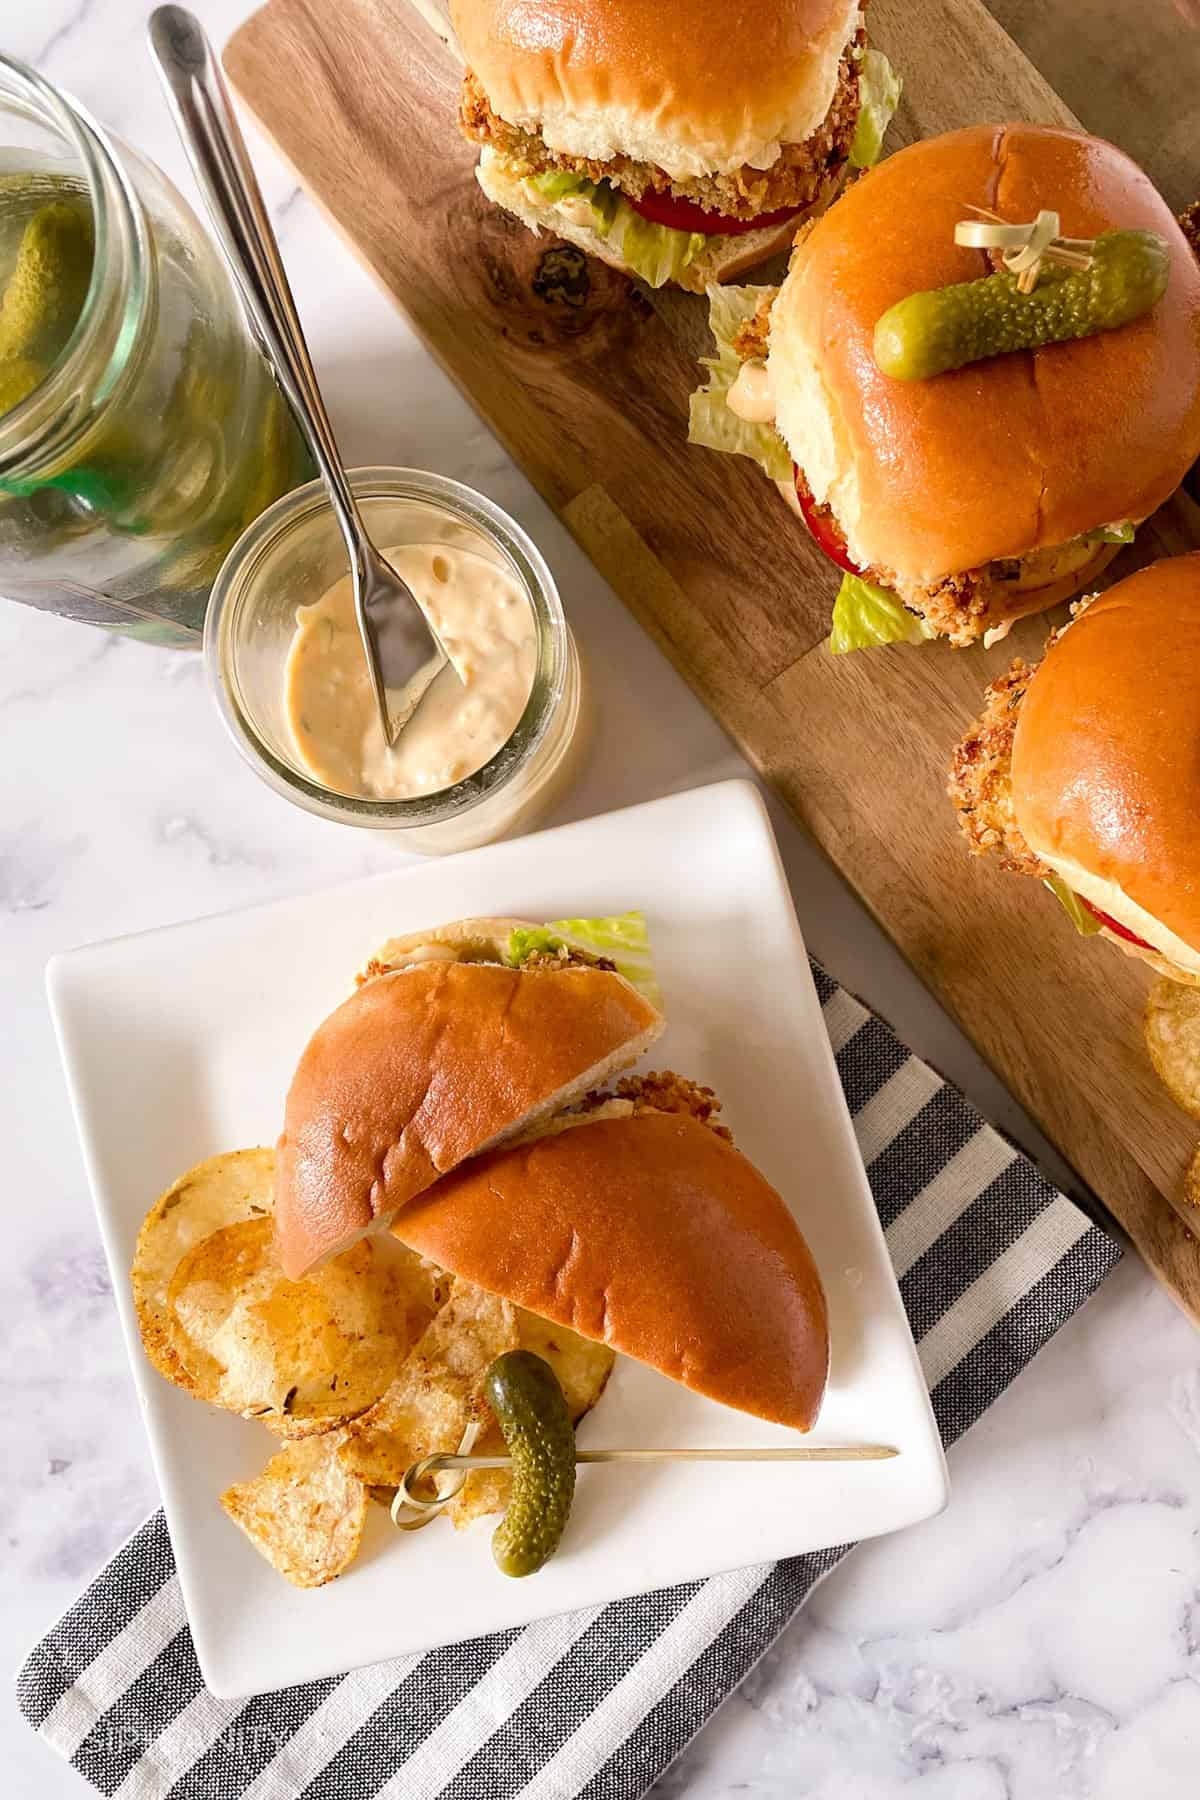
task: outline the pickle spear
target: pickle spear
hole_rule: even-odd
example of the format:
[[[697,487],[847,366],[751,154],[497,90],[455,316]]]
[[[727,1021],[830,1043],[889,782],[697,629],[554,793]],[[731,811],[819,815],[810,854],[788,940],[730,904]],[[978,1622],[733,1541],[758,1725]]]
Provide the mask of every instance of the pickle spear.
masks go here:
[[[974,281],[915,293],[891,306],[879,319],[874,333],[874,357],[882,372],[898,380],[922,380],[992,356],[1090,336],[1131,322],[1153,307],[1166,291],[1170,262],[1167,241],[1153,232],[1129,229],[1102,234],[1095,241],[1090,268],[1067,271],[1048,262],[1032,292],[1020,293],[1016,276],[1002,270]]]
[[[483,1391],[504,1437],[511,1460],[511,1495],[506,1515],[492,1537],[493,1558],[501,1572],[512,1577],[523,1577],[539,1570],[557,1549],[567,1523],[575,1489],[575,1439],[567,1403],[555,1372],[544,1359],[525,1349],[503,1353],[488,1367]]]
[[[94,250],[94,236],[91,215],[79,201],[53,201],[36,211],[25,226],[10,277],[0,298],[0,357],[32,358],[52,363],[62,350],[81,313],[90,283]]]

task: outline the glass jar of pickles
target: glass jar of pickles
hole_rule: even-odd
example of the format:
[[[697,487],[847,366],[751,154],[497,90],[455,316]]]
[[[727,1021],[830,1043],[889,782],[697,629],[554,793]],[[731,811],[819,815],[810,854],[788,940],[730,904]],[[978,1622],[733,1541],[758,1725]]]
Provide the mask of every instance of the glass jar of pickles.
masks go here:
[[[255,516],[314,472],[291,415],[251,337],[233,286],[218,253],[179,194],[149,162],[107,136],[77,105],[24,66],[0,57],[0,595],[157,643],[200,647],[209,591],[227,551]]]

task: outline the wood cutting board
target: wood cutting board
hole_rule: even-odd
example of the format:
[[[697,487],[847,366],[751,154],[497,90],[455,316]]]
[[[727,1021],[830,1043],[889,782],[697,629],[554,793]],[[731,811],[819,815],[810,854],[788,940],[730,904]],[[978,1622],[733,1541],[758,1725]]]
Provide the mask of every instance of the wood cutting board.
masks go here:
[[[473,178],[474,153],[455,130],[459,68],[404,0],[272,0],[234,35],[224,56],[232,81],[287,160],[639,620],[842,872],[917,970],[1046,1133],[1123,1224],[1150,1268],[1191,1316],[1200,1321],[1200,1254],[1177,1192],[1200,1130],[1169,1102],[1147,1064],[1139,1030],[1148,972],[1108,947],[1080,939],[1042,888],[966,856],[944,790],[947,759],[989,680],[1017,654],[1038,658],[1046,624],[1028,620],[991,652],[934,645],[832,658],[824,647],[837,577],[752,464],[686,447],[687,401],[708,343],[705,301],[676,293],[649,295],[609,269],[534,237],[484,201]],[[1077,120],[977,0],[871,0],[871,33],[904,76],[905,93],[888,148],[969,123],[1018,118],[1073,124]],[[1200,507],[1179,495],[1111,570],[1112,578],[1153,557],[1200,546]],[[1200,189],[1200,160],[1185,185],[1172,159],[1172,199]],[[1129,7],[1129,0],[1088,0],[1088,6]]]

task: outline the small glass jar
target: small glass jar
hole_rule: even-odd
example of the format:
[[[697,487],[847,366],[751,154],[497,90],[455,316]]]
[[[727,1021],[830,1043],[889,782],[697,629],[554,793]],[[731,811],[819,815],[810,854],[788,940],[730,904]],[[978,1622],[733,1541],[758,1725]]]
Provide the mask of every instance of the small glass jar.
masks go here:
[[[529,602],[537,638],[536,666],[528,702],[510,738],[481,769],[442,791],[402,800],[371,799],[337,792],[320,784],[301,761],[289,728],[285,698],[285,668],[300,606],[315,602],[348,571],[346,549],[322,484],[314,482],[280,500],[247,529],[228,557],[214,587],[204,635],[207,668],[223,719],[242,755],[268,784],[300,807],[331,820],[404,833],[406,848],[437,855],[468,848],[526,829],[572,780],[582,747],[579,657],[552,576],[538,550],[521,528],[486,497],[450,479],[412,469],[366,468],[351,472],[351,485],[372,538],[379,547],[436,543],[474,551],[513,575]]]
[[[314,470],[293,418],[253,340],[225,265],[182,198],[153,165],[103,132],[73,101],[22,65],[0,57],[0,285],[20,288],[0,345],[0,595],[158,643],[199,647],[209,590],[227,551],[248,523],[279,495],[310,478]],[[37,344],[60,291],[71,284],[86,291],[71,335]],[[57,230],[57,260],[47,264],[43,243]],[[19,286],[22,250],[35,277]]]

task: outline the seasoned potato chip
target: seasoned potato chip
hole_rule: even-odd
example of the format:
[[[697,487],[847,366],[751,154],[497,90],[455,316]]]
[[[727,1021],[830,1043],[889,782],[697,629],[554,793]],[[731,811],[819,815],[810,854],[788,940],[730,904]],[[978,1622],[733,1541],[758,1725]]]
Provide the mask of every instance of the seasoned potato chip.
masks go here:
[[[183,1175],[160,1197],[147,1215],[139,1233],[131,1273],[132,1292],[145,1352],[158,1371],[178,1385],[190,1389],[192,1383],[173,1346],[167,1298],[170,1281],[184,1255],[219,1228],[272,1213],[276,1156],[271,1148],[257,1148],[230,1152],[206,1159]]]
[[[445,1280],[433,1266],[391,1241],[361,1242],[295,1283],[284,1277],[276,1258],[272,1218],[229,1225],[193,1247],[178,1266],[168,1289],[173,1345],[198,1397],[278,1427],[282,1435],[297,1436],[336,1427],[371,1405],[387,1388],[437,1309]]]
[[[517,1326],[520,1346],[544,1358],[554,1369],[564,1393],[572,1420],[576,1424],[596,1403],[604,1389],[615,1359],[613,1350],[518,1307]],[[503,1512],[509,1504],[510,1476],[507,1470],[478,1470],[469,1475],[461,1491],[446,1505],[444,1512],[460,1530],[479,1517]],[[478,1454],[497,1455],[505,1454],[504,1439],[493,1420],[474,1447]]]
[[[309,1441],[289,1444],[272,1456],[262,1473],[252,1480],[232,1486],[221,1496],[221,1505],[267,1561],[297,1587],[309,1588],[327,1584],[343,1572],[359,1550],[366,1516],[366,1488],[343,1466],[337,1454],[340,1438],[334,1433]]]
[[[552,1366],[562,1388],[572,1420],[576,1424],[596,1403],[603,1391],[615,1361],[615,1353],[606,1345],[598,1343],[522,1309],[517,1309],[517,1324],[520,1346],[542,1357]]]
[[[1160,975],[1149,992],[1144,1020],[1144,1032],[1149,1055],[1157,1074],[1176,1103],[1194,1118],[1200,1118],[1200,988],[1183,985]]]
[[[509,1302],[456,1280],[450,1298],[413,1349],[395,1381],[381,1399],[348,1428],[340,1454],[345,1466],[371,1486],[397,1486],[406,1469],[415,1461],[436,1451],[456,1451],[467,1424],[486,1409],[479,1391],[482,1376],[497,1356],[518,1346],[516,1310]]]
[[[1189,1164],[1184,1176],[1182,1191],[1184,1200],[1190,1205],[1200,1208],[1200,1147],[1198,1147]]]

